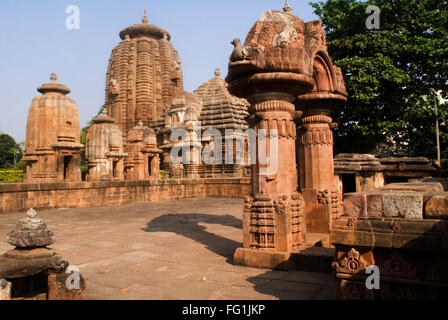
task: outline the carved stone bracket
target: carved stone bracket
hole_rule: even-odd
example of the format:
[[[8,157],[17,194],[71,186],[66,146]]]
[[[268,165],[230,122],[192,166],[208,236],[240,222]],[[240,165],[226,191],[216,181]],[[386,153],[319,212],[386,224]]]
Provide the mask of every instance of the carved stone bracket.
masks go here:
[[[277,214],[286,214],[289,208],[288,197],[285,195],[278,198],[278,199],[274,201],[275,210]]]
[[[326,205],[331,204],[331,195],[329,190],[325,189],[326,190],[319,191],[317,195],[317,200],[319,204],[323,204]]]
[[[367,264],[356,249],[352,248],[349,252],[344,255],[339,261],[334,263],[333,267],[338,273],[342,273],[355,274],[362,272],[367,268]]]

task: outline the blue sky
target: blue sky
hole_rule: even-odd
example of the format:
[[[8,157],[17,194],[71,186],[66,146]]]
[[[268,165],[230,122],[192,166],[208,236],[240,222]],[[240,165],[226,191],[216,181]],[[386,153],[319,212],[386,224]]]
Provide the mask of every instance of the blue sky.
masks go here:
[[[140,22],[143,15],[143,8],[147,7],[149,22],[170,31],[172,44],[178,51],[182,61],[185,90],[192,91],[212,77],[215,68],[221,68],[223,78],[227,73],[228,57],[233,48],[230,43],[236,36],[244,40],[251,27],[263,12],[272,9],[281,10],[285,0],[167,0],[163,1],[133,0],[0,0],[0,89],[0,131],[10,134],[19,142],[25,140],[27,114],[32,98],[38,94],[36,88],[49,80],[50,73],[55,72],[58,76],[58,80],[72,89],[70,95],[77,103],[82,126],[96,114],[99,108],[104,102],[104,91],[106,68],[111,51],[120,41],[118,34],[125,27]],[[317,19],[307,0],[289,0],[294,13],[306,21]],[[67,5],[78,5],[80,12],[80,30],[68,30],[65,26]]]

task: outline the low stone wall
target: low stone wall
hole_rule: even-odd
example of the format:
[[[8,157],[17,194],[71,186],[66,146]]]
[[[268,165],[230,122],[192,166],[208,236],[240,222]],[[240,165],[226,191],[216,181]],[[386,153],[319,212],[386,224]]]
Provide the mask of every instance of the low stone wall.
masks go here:
[[[448,192],[444,192],[443,186],[439,183],[398,183],[387,185],[379,189],[362,192],[352,193],[345,194],[343,203],[344,211],[344,215],[351,218],[356,217],[378,218],[385,217],[389,218],[426,219],[443,219],[448,220]]]
[[[379,190],[347,194],[344,195],[344,211],[342,215],[333,220],[330,235],[330,242],[336,249],[333,266],[338,297],[342,299],[380,299],[384,300],[397,299],[448,299],[448,275],[445,271],[448,265],[447,257],[448,249],[448,194],[440,183],[431,183],[399,183],[386,185]],[[368,278],[372,271],[366,272],[370,266],[376,266],[378,288],[369,290],[366,285]]]
[[[250,193],[251,186],[249,178],[219,178],[217,179],[176,179],[141,181],[105,181],[70,183],[32,183],[10,184],[0,184],[0,213],[24,211],[32,207],[36,209],[69,208],[76,208],[97,206],[120,205],[135,202],[146,202],[201,197],[240,197]]]

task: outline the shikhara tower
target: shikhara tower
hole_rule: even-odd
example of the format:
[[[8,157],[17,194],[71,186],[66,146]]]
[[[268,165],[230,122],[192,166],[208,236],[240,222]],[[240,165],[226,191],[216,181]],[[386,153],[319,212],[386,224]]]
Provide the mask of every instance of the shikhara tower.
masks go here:
[[[108,111],[108,115],[113,118],[123,133],[125,143],[129,131],[137,126],[140,121],[147,126],[151,126],[161,116],[163,111],[168,109],[174,97],[183,91],[183,80],[180,57],[170,42],[171,35],[167,31],[157,26],[150,24],[145,13],[142,22],[126,28],[120,32],[121,41],[112,51],[107,71],[105,105]]]

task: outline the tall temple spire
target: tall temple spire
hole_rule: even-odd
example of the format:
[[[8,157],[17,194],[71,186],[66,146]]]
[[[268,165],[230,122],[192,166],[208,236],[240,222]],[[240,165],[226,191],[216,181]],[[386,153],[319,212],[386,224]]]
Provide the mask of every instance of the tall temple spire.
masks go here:
[[[286,12],[291,12],[292,10],[292,8],[289,3],[288,0],[286,0],[285,4],[283,8],[283,11]]]

